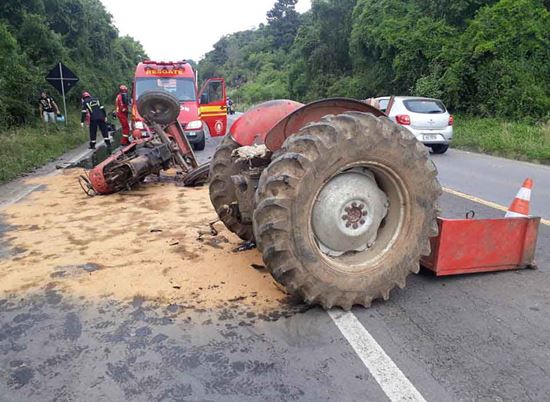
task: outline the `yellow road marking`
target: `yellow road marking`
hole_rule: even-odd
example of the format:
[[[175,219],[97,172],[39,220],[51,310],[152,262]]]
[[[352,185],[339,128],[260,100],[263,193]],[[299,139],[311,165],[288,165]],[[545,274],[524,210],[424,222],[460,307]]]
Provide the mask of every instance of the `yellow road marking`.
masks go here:
[[[505,212],[509,209],[507,207],[493,202],[489,201],[467,194],[449,188],[443,187],[443,191],[447,192],[447,193],[467,199],[471,201],[476,202],[489,207]],[[544,219],[541,218],[541,223],[545,225],[550,226],[550,220]]]

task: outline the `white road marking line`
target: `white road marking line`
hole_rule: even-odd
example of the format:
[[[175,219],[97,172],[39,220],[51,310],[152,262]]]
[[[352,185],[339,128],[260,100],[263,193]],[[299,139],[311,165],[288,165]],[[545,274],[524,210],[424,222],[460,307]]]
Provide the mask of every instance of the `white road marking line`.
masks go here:
[[[86,154],[90,152],[90,151],[91,150],[87,149],[80,154],[70,160],[69,161],[70,164],[73,164],[81,160]]]
[[[342,334],[347,340],[391,401],[425,402],[424,398],[393,361],[384,351],[382,348],[351,312],[345,312],[337,310],[330,310],[328,313]]]
[[[447,193],[467,199],[471,201],[476,202],[489,207],[506,212],[508,211],[508,207],[489,201],[467,194],[463,193],[459,191],[444,187],[443,186],[443,191],[447,192]],[[545,225],[550,226],[550,220],[541,218],[541,223]]]

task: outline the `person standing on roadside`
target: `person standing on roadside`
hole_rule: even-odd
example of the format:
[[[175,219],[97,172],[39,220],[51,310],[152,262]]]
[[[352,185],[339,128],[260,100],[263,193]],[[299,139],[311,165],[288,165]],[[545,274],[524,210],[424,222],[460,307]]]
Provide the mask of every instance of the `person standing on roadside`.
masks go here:
[[[231,98],[229,97],[227,97],[226,101],[226,105],[227,113],[230,115],[234,114],[233,106],[233,102]]]
[[[90,143],[88,148],[95,149],[97,132],[97,128],[99,127],[108,150],[111,151],[111,142],[109,138],[108,128],[106,122],[106,113],[98,98],[93,97],[86,91],[82,93],[82,96],[81,127],[84,127],[84,121],[88,112],[90,117],[89,132]]]
[[[40,97],[38,101],[39,107],[39,112],[41,117],[45,123],[56,123],[56,117],[59,113],[59,109],[56,103],[53,98],[46,91],[42,91]]]
[[[128,119],[129,108],[128,95],[128,91],[125,85],[121,84],[119,87],[119,91],[117,95],[115,104],[116,108],[115,112],[117,117],[120,122],[122,131],[121,144],[123,146],[130,144],[129,137],[130,131]]]

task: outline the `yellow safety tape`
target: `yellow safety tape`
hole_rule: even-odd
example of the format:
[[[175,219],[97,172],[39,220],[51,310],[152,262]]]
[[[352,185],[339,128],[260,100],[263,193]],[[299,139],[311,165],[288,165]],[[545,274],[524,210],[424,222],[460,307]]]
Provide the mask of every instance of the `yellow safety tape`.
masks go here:
[[[443,191],[447,192],[447,193],[467,199],[471,201],[476,202],[489,207],[505,212],[509,209],[505,206],[489,201],[467,194],[449,188],[443,187]],[[550,220],[544,219],[541,218],[541,223],[545,225],[550,226]]]

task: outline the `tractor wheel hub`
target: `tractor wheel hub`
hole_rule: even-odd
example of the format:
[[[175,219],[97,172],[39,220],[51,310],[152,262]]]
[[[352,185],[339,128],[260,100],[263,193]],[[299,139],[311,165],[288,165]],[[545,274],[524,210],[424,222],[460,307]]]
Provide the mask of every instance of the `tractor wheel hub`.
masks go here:
[[[378,186],[372,172],[363,168],[353,168],[335,176],[327,182],[318,195],[312,211],[312,226],[315,238],[321,251],[329,256],[336,257],[351,251],[363,251],[374,244],[381,223],[387,213],[388,199],[386,195]]]

